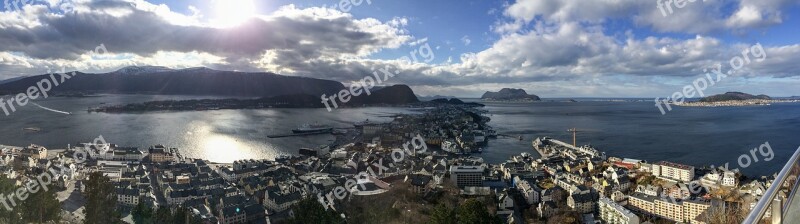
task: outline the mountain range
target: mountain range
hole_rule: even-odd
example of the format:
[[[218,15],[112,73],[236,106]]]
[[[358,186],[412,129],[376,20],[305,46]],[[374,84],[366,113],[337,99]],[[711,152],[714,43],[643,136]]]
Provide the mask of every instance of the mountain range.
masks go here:
[[[84,93],[180,95],[199,95],[257,97],[265,97],[285,95],[304,94],[314,95],[333,94],[346,87],[342,83],[335,81],[302,77],[286,76],[270,73],[259,72],[255,73],[228,71],[222,71],[205,68],[195,68],[175,70],[163,67],[149,66],[136,67],[132,66],[123,68],[113,72],[97,74],[75,72],[75,76],[52,88],[51,93],[77,92]],[[0,94],[13,94],[25,92],[30,86],[34,86],[43,79],[48,79],[49,74],[26,77],[0,84]],[[56,74],[56,80],[61,79]]]

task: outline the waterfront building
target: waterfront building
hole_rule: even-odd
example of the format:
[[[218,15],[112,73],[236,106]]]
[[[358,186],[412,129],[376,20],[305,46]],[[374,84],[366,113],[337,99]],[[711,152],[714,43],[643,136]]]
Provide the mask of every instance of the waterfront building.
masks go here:
[[[737,185],[735,174],[734,172],[730,171],[725,171],[723,174],[721,184],[722,182],[722,186],[731,187],[736,187]]]
[[[156,163],[170,161],[174,161],[175,159],[175,154],[174,149],[169,149],[162,145],[154,145],[156,146],[151,146],[149,149],[149,156],[151,161]]]
[[[693,181],[695,174],[695,167],[691,166],[664,161],[653,164],[652,169],[652,173],[654,176],[661,177],[688,182]]]
[[[46,159],[47,157],[47,150],[45,147],[37,145],[32,144],[28,146],[19,151],[20,156],[29,157],[33,158],[34,159]]]

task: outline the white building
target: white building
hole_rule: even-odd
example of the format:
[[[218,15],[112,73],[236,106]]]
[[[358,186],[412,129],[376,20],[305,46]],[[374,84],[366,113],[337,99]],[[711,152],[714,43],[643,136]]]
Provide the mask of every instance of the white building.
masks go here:
[[[540,195],[539,197],[540,192],[532,183],[524,179],[522,179],[518,176],[517,175],[514,179],[515,186],[517,189],[522,195],[526,200],[526,202],[530,205],[534,205],[540,201]]]
[[[735,173],[731,171],[725,171],[723,174],[722,180],[721,183],[722,186],[731,187],[736,187],[737,185]]]
[[[483,178],[484,168],[480,166],[450,166],[450,176],[453,182],[460,188],[468,186],[480,187],[483,186]]]
[[[605,197],[600,197],[598,204],[598,208],[600,217],[605,223],[612,224],[639,224],[640,222],[639,218],[634,214],[620,205]]]
[[[692,166],[674,163],[665,161],[661,161],[652,165],[652,173],[654,176],[661,177],[688,182],[693,181],[695,174],[695,168]]]

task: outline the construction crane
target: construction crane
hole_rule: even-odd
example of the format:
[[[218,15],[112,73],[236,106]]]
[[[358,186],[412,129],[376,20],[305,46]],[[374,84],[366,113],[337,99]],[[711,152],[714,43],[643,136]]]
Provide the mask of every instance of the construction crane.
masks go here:
[[[572,128],[568,130],[567,131],[567,132],[571,132],[572,133],[573,141],[573,146],[577,147],[576,140],[576,133],[578,132],[577,128]]]

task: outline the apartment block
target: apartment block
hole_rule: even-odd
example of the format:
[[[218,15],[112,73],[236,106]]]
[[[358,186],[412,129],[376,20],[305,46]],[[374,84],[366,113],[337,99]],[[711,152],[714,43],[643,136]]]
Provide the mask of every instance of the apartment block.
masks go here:
[[[625,208],[606,197],[601,197],[598,202],[598,208],[600,217],[603,222],[609,224],[639,224],[640,222],[639,218],[629,210]]]
[[[656,163],[652,165],[651,171],[654,176],[661,177],[688,182],[693,181],[695,174],[695,168],[692,166],[674,163],[665,161],[661,161]]]

